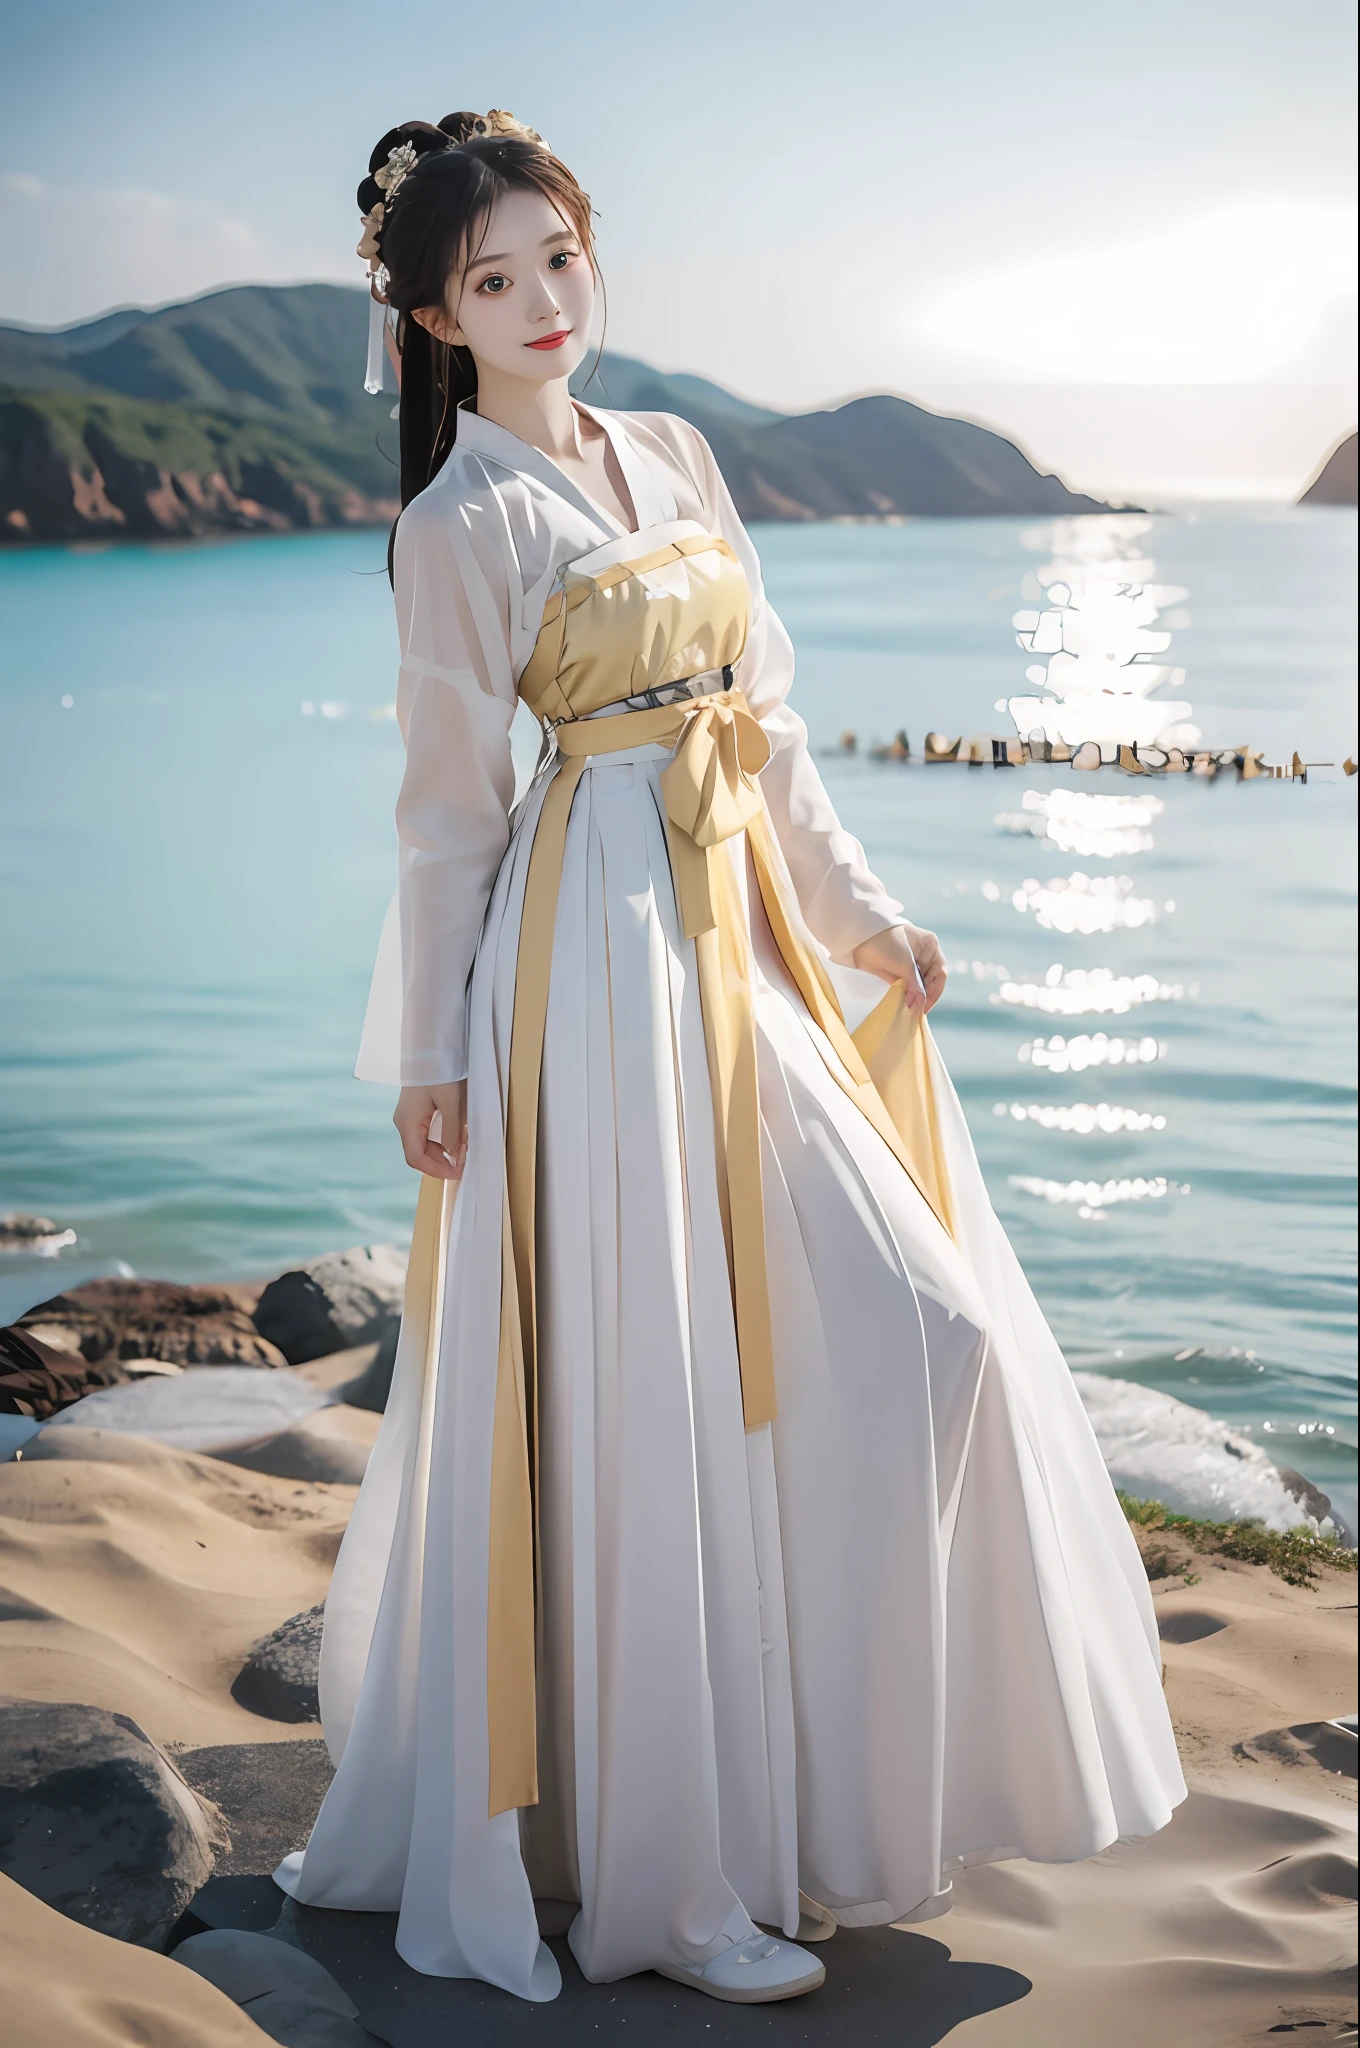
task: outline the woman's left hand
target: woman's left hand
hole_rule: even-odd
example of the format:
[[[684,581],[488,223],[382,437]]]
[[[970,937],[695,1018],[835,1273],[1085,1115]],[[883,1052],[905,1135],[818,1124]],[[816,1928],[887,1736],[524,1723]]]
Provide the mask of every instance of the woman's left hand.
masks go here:
[[[886,928],[860,944],[852,956],[855,967],[891,982],[903,981],[907,1007],[925,1012],[931,1010],[944,992],[948,970],[938,938],[934,933],[907,923]]]

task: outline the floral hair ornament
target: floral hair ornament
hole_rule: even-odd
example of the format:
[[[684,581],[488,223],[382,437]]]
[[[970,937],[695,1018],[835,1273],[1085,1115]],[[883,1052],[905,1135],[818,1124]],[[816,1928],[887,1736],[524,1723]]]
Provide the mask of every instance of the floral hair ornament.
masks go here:
[[[482,139],[488,137],[525,141],[546,149],[548,146],[537,132],[519,121],[506,110],[492,109],[484,116],[477,117],[472,133],[466,140]]]

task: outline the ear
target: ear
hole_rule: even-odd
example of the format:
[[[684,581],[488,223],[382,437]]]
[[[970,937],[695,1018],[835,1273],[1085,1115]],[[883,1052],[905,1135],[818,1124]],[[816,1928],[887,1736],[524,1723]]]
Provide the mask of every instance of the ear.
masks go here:
[[[432,306],[412,309],[411,317],[441,342],[450,346],[461,346],[465,342],[460,327],[444,307]]]

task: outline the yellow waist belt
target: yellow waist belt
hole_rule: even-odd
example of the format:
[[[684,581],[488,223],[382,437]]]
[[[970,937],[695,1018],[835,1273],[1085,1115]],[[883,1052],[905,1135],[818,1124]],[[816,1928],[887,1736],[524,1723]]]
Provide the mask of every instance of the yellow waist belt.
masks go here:
[[[535,1597],[537,1574],[537,1356],[535,1192],[539,1092],[558,898],[569,814],[587,760],[656,743],[672,749],[674,758],[659,776],[678,911],[684,934],[694,942],[713,1101],[719,1198],[727,1253],[746,1428],[762,1427],[777,1413],[764,1229],[751,941],[727,841],[745,832],[762,901],[777,948],[820,1031],[818,1045],[829,1071],[888,1145],[948,1233],[954,1228],[931,1079],[929,1034],[897,983],[854,1035],[848,1029],[822,961],[802,936],[801,918],[791,915],[758,773],[769,758],[769,741],[739,690],[564,725],[556,729],[560,764],[540,807],[526,883],[518,954],[508,1081],[501,1324],[492,1461],[488,1644],[490,1814],[536,1802]],[[410,1296],[430,1285],[442,1262],[423,1238],[448,1225],[442,1183],[426,1181],[417,1213],[407,1307],[434,1341],[439,1322],[434,1304]]]

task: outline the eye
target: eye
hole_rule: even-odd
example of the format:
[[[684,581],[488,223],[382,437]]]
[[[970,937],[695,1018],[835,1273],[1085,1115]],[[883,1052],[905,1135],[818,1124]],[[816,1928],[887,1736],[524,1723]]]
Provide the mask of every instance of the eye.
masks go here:
[[[478,287],[479,291],[494,295],[499,295],[509,288],[510,280],[502,274],[492,273],[482,280]]]
[[[549,260],[548,266],[550,270],[561,270],[566,268],[573,258],[576,252],[564,249],[555,253]]]

